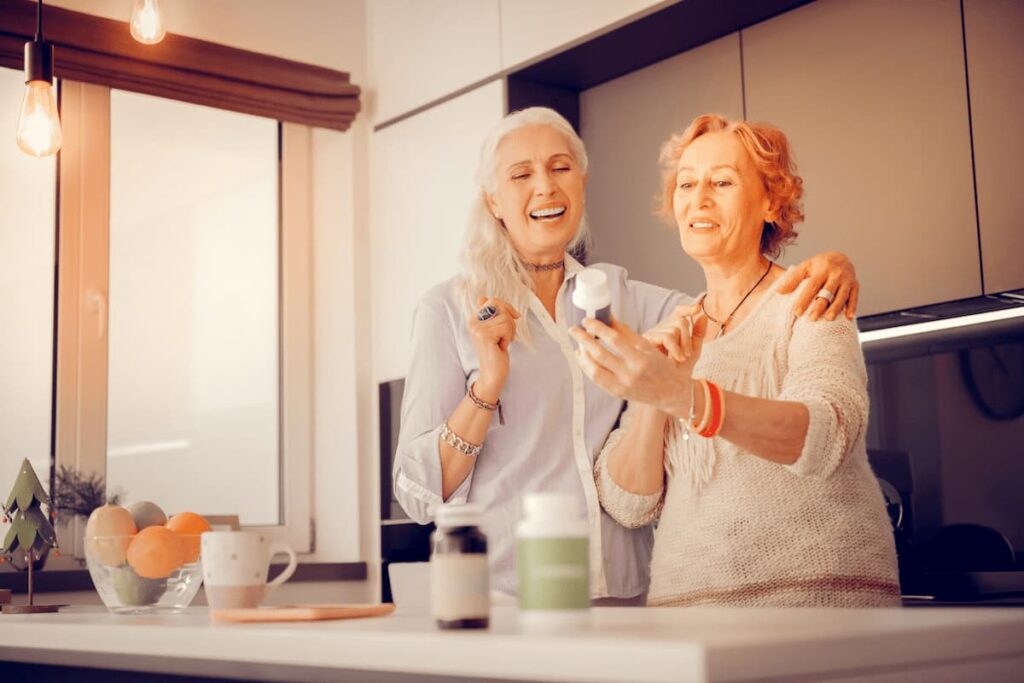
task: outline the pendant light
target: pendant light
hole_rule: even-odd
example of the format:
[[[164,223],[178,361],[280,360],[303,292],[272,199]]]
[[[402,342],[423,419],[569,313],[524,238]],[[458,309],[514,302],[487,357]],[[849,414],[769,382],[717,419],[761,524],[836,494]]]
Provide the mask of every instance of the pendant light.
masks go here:
[[[37,28],[34,40],[26,43],[24,47],[24,65],[26,80],[26,91],[21,110],[17,131],[17,141],[20,148],[28,154],[38,157],[48,156],[57,152],[62,145],[62,134],[53,80],[53,46],[43,41],[42,24],[43,0],[37,0]]]
[[[134,39],[144,44],[152,44],[159,43],[166,36],[166,31],[160,11],[157,0],[135,0],[134,6],[130,23],[130,32]]]

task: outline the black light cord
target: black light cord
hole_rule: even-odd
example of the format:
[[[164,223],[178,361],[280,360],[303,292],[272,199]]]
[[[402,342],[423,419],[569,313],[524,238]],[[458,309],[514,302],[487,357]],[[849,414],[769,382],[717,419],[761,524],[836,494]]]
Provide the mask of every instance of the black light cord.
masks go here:
[[[43,35],[42,29],[43,15],[42,8],[43,10],[43,0],[37,0],[37,29],[35,37],[35,42],[43,42],[42,34]]]

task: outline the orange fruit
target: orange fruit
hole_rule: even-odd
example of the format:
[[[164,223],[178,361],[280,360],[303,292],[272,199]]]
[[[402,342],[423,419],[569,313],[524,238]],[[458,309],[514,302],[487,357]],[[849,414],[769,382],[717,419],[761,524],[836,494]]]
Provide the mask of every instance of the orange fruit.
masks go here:
[[[211,530],[210,524],[201,516],[192,512],[182,512],[172,516],[166,523],[166,527],[182,536],[183,545],[185,549],[184,563],[192,563],[198,561],[200,554],[200,534]]]
[[[152,526],[142,530],[132,539],[127,550],[127,561],[139,576],[150,579],[164,579],[184,564],[185,548],[181,538],[176,533],[162,526]]]
[[[122,566],[125,562],[125,553],[132,537],[137,531],[131,512],[119,506],[108,504],[95,509],[90,515],[86,524],[85,541],[87,552],[95,559],[106,565],[113,567]]]

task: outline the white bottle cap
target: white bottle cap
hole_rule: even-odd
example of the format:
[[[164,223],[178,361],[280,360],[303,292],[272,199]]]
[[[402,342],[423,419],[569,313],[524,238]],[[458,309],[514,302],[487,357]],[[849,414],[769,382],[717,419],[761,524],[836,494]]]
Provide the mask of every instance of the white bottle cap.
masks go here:
[[[467,526],[478,526],[483,516],[483,508],[480,504],[467,503],[463,504],[446,504],[438,507],[435,514],[435,522],[437,526],[449,528]]]
[[[571,494],[552,492],[538,492],[524,495],[524,513],[527,518],[555,519],[578,520],[582,515],[579,498]]]
[[[572,301],[575,306],[585,311],[589,317],[593,317],[597,311],[611,304],[611,299],[608,287],[607,276],[604,271],[594,268],[588,268],[575,275],[576,283],[572,297]]]

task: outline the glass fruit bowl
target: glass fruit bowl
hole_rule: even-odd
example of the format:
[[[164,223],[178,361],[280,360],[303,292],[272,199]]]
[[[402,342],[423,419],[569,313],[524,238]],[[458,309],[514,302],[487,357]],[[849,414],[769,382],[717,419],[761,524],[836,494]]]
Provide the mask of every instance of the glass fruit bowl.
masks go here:
[[[199,556],[199,535],[182,535],[160,526],[147,528],[133,535],[86,536],[85,541],[86,562],[93,582],[103,602],[112,612],[120,614],[177,613],[188,607],[202,583],[202,568]]]

